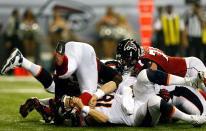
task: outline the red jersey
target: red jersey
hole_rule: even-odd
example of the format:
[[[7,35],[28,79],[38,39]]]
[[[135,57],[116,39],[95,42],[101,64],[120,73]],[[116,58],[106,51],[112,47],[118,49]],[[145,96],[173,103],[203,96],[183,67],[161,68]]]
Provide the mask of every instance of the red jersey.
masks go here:
[[[143,49],[141,56],[138,60],[136,64],[136,68],[139,70],[142,70],[143,64],[141,62],[142,59],[148,59],[154,62],[166,72],[171,74],[183,77],[186,75],[187,67],[185,59],[180,57],[172,57],[168,56],[162,51],[156,48],[145,46],[141,46],[142,51]]]

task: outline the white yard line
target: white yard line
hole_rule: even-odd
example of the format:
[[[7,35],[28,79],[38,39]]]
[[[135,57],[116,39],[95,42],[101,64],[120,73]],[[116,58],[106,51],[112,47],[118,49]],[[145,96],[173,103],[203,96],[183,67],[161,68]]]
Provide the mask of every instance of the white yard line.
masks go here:
[[[44,93],[47,92],[43,89],[0,89],[0,94],[3,93]]]
[[[11,82],[16,81],[26,81],[37,82],[37,81],[34,77],[30,76],[25,77],[23,76],[19,77],[13,76],[0,76],[0,82],[3,81],[13,81]]]

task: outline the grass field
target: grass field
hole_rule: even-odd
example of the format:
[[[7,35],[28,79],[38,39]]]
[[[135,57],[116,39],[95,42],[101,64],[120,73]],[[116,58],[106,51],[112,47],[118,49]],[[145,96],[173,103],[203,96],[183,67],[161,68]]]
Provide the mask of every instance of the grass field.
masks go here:
[[[182,122],[179,122],[175,124],[161,124],[151,128],[128,127],[88,127],[82,127],[76,128],[60,126],[56,126],[40,122],[41,118],[41,116],[36,112],[35,111],[31,112],[27,118],[22,118],[19,113],[19,109],[20,105],[24,103],[27,98],[35,96],[39,98],[41,98],[52,97],[53,95],[46,92],[43,88],[43,86],[34,79],[29,77],[29,78],[4,77],[0,77],[0,127],[0,131],[41,131],[45,130],[50,131],[56,130],[54,131],[63,131],[68,130],[72,131],[81,130],[87,130],[91,131],[96,130],[110,130],[131,131],[135,130],[142,131],[158,130],[173,131],[195,131],[197,130],[202,131],[206,131],[206,125],[205,125],[200,128],[193,128],[193,126]]]

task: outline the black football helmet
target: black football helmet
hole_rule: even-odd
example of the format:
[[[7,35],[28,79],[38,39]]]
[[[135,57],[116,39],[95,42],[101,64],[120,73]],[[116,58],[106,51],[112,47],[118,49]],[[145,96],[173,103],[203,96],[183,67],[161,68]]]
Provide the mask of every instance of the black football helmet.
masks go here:
[[[116,54],[116,59],[120,64],[122,66],[123,70],[127,70],[134,66],[136,63],[139,57],[140,52],[141,50],[140,51],[140,46],[137,42],[132,39],[125,39],[121,41],[120,40],[118,47],[117,45]]]

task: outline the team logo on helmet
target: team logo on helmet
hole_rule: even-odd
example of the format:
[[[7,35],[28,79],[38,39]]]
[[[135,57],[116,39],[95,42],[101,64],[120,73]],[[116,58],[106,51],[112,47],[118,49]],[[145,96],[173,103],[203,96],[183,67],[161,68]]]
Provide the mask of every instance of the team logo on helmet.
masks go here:
[[[134,43],[130,41],[129,41],[125,44],[124,49],[124,51],[128,50],[128,51],[132,49],[132,50],[137,51],[137,47],[136,47],[135,43]]]

